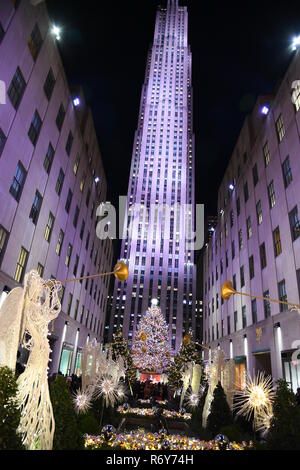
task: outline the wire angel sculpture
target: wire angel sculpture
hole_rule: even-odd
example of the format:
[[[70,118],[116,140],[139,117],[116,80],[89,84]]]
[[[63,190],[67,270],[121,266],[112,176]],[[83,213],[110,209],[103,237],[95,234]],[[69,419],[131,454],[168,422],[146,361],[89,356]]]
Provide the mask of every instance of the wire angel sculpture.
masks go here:
[[[36,271],[31,271],[25,275],[24,290],[24,301],[21,331],[25,330],[22,340],[22,346],[30,352],[28,361],[25,370],[19,377],[17,381],[18,387],[17,397],[20,405],[21,415],[19,430],[23,437],[23,443],[29,449],[50,450],[52,449],[55,424],[49,392],[48,379],[48,366],[50,350],[48,338],[48,324],[57,317],[61,309],[59,294],[61,284],[52,280],[45,283]]]

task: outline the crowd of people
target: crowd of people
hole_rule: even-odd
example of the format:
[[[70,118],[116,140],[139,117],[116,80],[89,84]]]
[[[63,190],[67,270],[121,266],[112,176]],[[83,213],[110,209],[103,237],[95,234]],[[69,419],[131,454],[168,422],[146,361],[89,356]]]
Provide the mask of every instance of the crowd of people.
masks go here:
[[[134,389],[136,399],[148,399],[153,398],[158,401],[164,400],[168,400],[170,393],[167,384],[158,383],[154,383],[148,380],[144,382],[137,382],[135,386],[135,391]]]

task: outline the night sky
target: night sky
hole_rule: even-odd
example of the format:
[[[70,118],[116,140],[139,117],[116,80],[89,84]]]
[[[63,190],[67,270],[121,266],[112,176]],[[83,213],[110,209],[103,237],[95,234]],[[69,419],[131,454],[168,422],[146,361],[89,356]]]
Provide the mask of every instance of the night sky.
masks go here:
[[[216,212],[217,190],[246,114],[252,109],[257,95],[270,93],[284,74],[293,54],[289,48],[292,37],[300,33],[300,2],[212,2],[205,2],[198,0],[185,1],[181,0],[179,4],[188,6],[189,16],[189,40],[193,55],[194,119],[194,130],[196,138],[196,202],[205,204],[206,215]],[[93,113],[105,170],[108,181],[108,200],[116,204],[119,195],[127,194],[133,139],[137,123],[140,95],[144,76],[147,50],[153,38],[156,7],[163,2],[153,0],[127,1],[100,1],[46,0],[51,21],[63,27],[62,37],[59,47],[70,84],[81,84]]]

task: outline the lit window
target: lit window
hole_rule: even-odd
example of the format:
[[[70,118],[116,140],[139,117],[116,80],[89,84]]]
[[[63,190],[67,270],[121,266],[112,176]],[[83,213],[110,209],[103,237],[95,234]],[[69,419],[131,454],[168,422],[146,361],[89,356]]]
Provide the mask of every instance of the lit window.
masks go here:
[[[28,255],[28,251],[21,247],[21,249],[17,263],[16,269],[14,277],[15,280],[20,283],[22,282],[24,277],[25,271]]]

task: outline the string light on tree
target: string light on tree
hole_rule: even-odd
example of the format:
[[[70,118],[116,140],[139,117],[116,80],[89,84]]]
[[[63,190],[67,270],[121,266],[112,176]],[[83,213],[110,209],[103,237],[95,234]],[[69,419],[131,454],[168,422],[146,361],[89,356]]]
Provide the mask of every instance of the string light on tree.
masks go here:
[[[168,326],[161,313],[157,299],[152,299],[151,306],[141,320],[137,328],[134,344],[132,350],[132,354],[135,366],[141,370],[153,372],[162,372],[169,366],[170,360],[170,355],[168,341]]]

